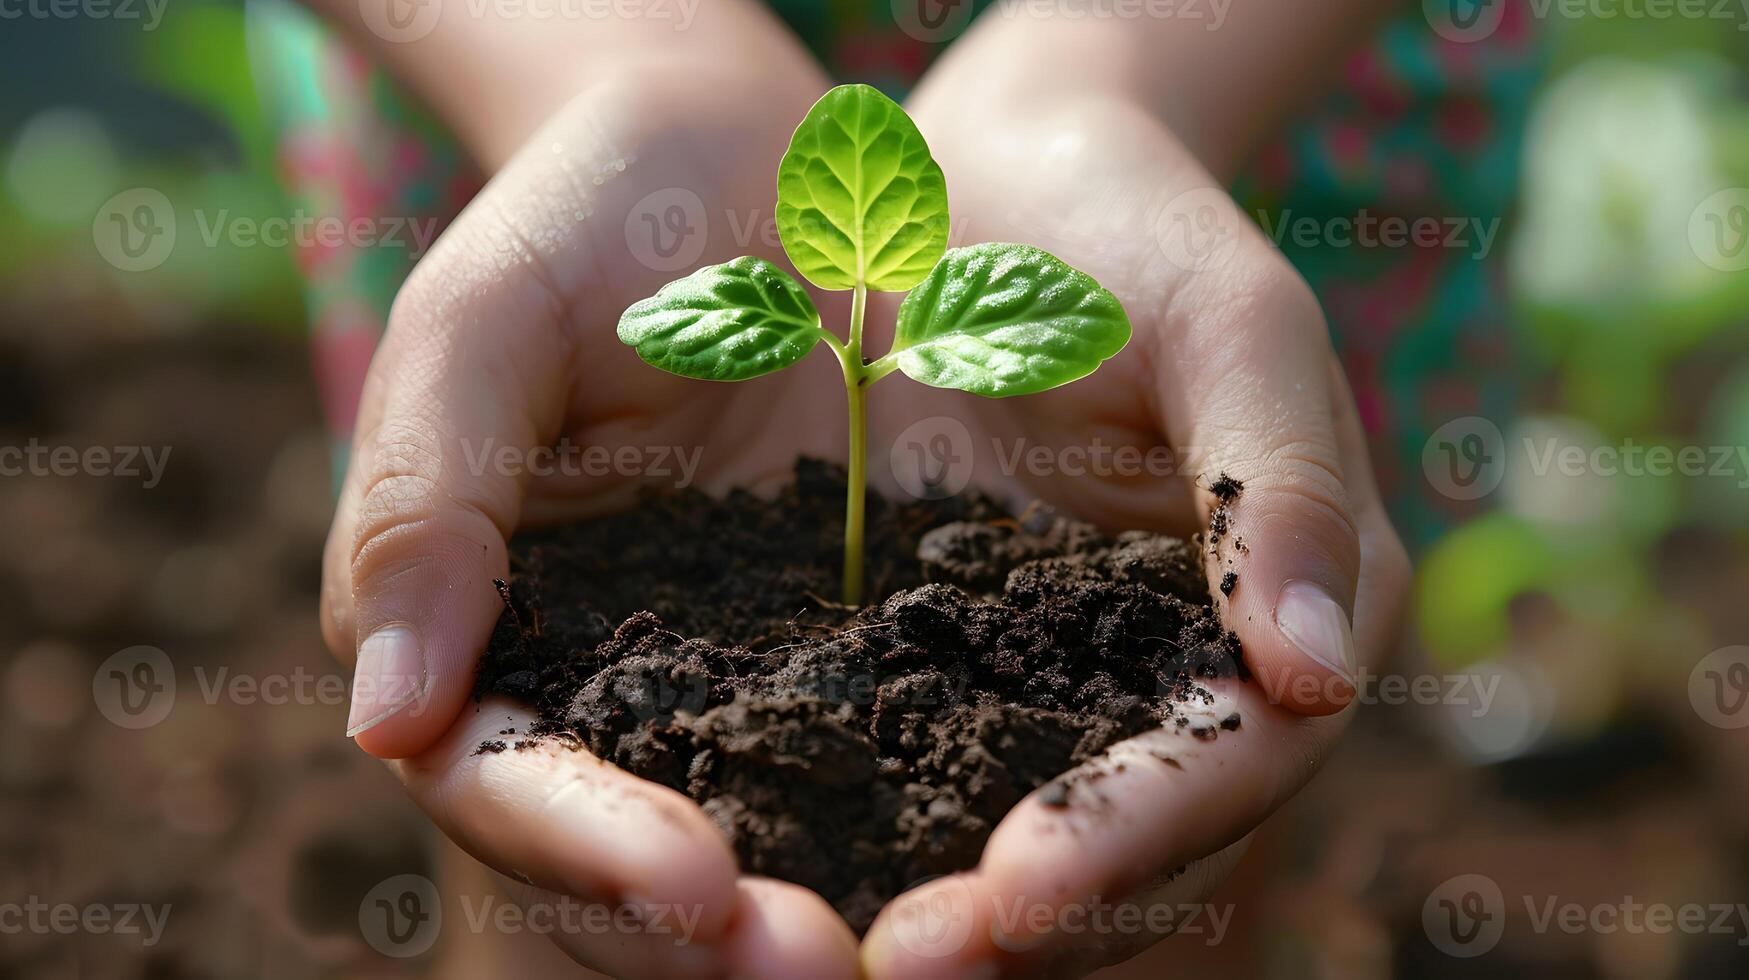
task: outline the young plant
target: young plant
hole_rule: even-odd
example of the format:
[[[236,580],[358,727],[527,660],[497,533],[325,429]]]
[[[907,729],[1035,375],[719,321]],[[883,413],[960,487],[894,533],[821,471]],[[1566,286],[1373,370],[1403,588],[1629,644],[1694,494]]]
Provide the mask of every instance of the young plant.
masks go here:
[[[998,398],[1044,391],[1084,377],[1126,346],[1132,328],[1118,300],[1094,280],[1040,249],[1020,244],[982,244],[948,250],[949,215],[944,177],[915,124],[896,103],[867,85],[846,85],[830,90],[807,112],[778,167],[776,223],[785,252],[799,272],[820,289],[852,291],[850,322],[844,339],[826,329],[805,288],[771,262],[748,256],[699,270],[625,310],[617,335],[651,365],[688,378],[738,382],[784,369],[824,342],[839,359],[848,395],[849,455],[842,595],[846,605],[860,605],[862,589],[867,387],[896,370],[924,384]],[[863,358],[863,325],[869,291],[908,292],[900,306],[893,349],[871,363]]]

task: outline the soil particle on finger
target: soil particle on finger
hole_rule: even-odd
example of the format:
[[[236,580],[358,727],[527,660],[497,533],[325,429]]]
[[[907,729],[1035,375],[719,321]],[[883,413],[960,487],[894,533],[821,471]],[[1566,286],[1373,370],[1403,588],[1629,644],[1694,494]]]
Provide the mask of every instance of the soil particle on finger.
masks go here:
[[[1231,521],[1230,508],[1240,497],[1244,488],[1242,483],[1223,471],[1210,486],[1210,491],[1216,499],[1216,506],[1211,510],[1207,539],[1209,554],[1216,554],[1221,541],[1230,530]]]
[[[628,513],[521,536],[513,542],[511,575],[501,592],[505,606],[479,670],[475,695],[506,695],[535,709],[527,739],[568,739],[621,768],[689,795],[728,837],[745,871],[797,882],[822,894],[861,933],[884,904],[917,879],[972,868],[996,823],[1026,795],[1044,786],[1047,807],[1080,805],[1061,775],[1122,739],[1165,725],[1186,725],[1181,708],[1213,701],[1201,682],[1244,674],[1238,641],[1213,610],[1198,547],[1182,540],[1134,531],[1114,537],[1039,506],[1014,519],[980,496],[902,503],[867,500],[867,605],[856,611],[819,599],[836,593],[842,534],[843,474],[834,467],[803,459],[792,482],[771,501],[738,491],[716,500],[692,491],[648,496]]]

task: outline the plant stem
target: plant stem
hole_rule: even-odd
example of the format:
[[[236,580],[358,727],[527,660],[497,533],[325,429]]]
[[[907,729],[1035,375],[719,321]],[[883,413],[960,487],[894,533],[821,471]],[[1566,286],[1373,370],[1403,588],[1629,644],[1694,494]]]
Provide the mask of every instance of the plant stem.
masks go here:
[[[852,606],[860,605],[863,585],[863,560],[865,489],[866,419],[865,407],[866,389],[860,380],[848,386],[850,435],[843,577],[843,603]]]
[[[868,378],[862,355],[862,337],[868,289],[859,282],[854,291],[848,342],[842,362],[847,389],[849,425],[848,465],[842,597],[844,604],[853,606],[861,604],[863,585],[863,563],[866,466],[866,385]]]

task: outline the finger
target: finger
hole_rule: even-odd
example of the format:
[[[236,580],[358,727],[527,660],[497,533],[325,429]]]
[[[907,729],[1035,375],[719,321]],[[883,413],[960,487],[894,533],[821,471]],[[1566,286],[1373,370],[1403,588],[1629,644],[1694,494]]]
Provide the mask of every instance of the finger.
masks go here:
[[[1213,947],[1226,938],[1234,910],[1233,904],[1212,905],[1207,902],[1243,859],[1256,835],[1252,834],[1216,853],[1166,875],[1132,893],[1108,913],[1109,926],[1089,933],[1084,928],[1073,943],[1051,943],[1040,947],[1040,972],[1053,977],[1080,977],[1134,957],[1160,941],[1175,936],[1196,936],[1197,940]]]
[[[590,268],[580,237],[550,233],[524,204],[531,187],[550,183],[551,153],[514,160],[459,217],[402,288],[366,380],[350,463],[324,557],[325,632],[343,659],[357,653],[349,735],[373,755],[399,757],[421,752],[453,722],[471,687],[476,659],[502,609],[492,583],[507,572],[505,538],[519,520],[527,466],[500,464],[506,458],[527,460],[533,448],[551,443],[562,423],[574,353],[561,297],[576,294],[581,271]]]
[[[492,875],[490,893],[464,896],[468,907],[480,910],[467,924],[473,929],[494,926],[546,936],[561,953],[583,967],[613,977],[707,978],[725,975],[804,980],[855,980],[857,945],[846,924],[818,895],[804,888],[763,878],[743,877],[738,881],[728,928],[720,942],[709,947],[696,942],[697,910],[659,905],[609,905],[531,886],[500,875]],[[520,913],[512,917],[496,911],[507,903]]]
[[[989,840],[977,868],[939,906],[967,914],[958,945],[936,917],[906,915],[899,904],[885,909],[865,940],[864,963],[879,966],[878,976],[957,976],[992,968],[1024,975],[1027,965],[1053,961],[1088,938],[1064,925],[1085,920],[1087,910],[1150,885],[1152,878],[1230,849],[1307,780],[1348,717],[1307,717],[1269,703],[1255,685],[1230,681],[1219,683],[1213,704],[1197,709],[1189,726],[1164,728],[1115,745],[1102,757],[1061,778],[1066,806],[1056,792],[1033,792],[1006,816]],[[1241,720],[1235,730],[1222,730],[1221,722],[1235,712]],[[1203,866],[1204,873],[1223,867],[1219,862]]]
[[[1358,526],[1352,510],[1350,482],[1339,443],[1327,366],[1331,355],[1316,301],[1291,269],[1251,229],[1235,246],[1231,265],[1205,271],[1169,301],[1160,331],[1149,339],[1163,426],[1176,445],[1200,465],[1203,511],[1209,522],[1207,568],[1211,589],[1227,595],[1227,622],[1240,638],[1250,671],[1283,704],[1309,715],[1339,711],[1353,696],[1357,665],[1353,618],[1360,563]]]
[[[724,950],[726,971],[729,975],[787,980],[854,980],[857,976],[857,942],[843,918],[817,894],[800,886],[767,878],[743,877],[738,884],[739,899]]]
[[[517,747],[516,738],[497,734],[507,728],[525,732],[533,716],[501,699],[492,699],[465,715],[424,754],[391,763],[411,796],[451,840],[482,863],[546,895],[529,892],[522,900],[555,903],[561,895],[627,912],[633,927],[570,931],[560,944],[574,959],[618,976],[700,976],[737,948],[728,935],[744,899],[737,887],[736,862],[721,834],[697,806],[673,790],[640,780],[582,750],[549,738]],[[490,739],[513,743],[500,752],[479,751]]]
[[[1078,977],[1127,959],[1165,938],[1182,932],[1203,935],[1216,942],[1224,937],[1231,915],[1230,909],[1208,908],[1205,900],[1220,886],[1249,848],[1250,835],[1221,851],[1162,876],[1124,897],[1095,899],[1083,905],[1029,903],[993,892],[990,879],[977,870],[935,879],[896,898],[865,939],[862,954],[863,971],[869,978],[991,976]],[[1005,922],[1054,919],[1060,935],[1043,938],[1021,936],[1005,929]],[[988,924],[975,921],[977,908],[996,910]],[[990,936],[988,945],[974,944],[973,936]]]
[[[1114,748],[1111,757],[1088,764],[1069,778],[1071,810],[1041,807],[1036,793],[1010,814],[992,838],[963,895],[985,909],[1031,908],[1051,922],[1091,896],[1122,894],[1135,886],[1135,876],[1189,864],[1174,882],[1197,875],[1212,887],[1239,852],[1230,844],[1209,859],[1194,860],[1256,824],[1309,778],[1349,717],[1308,718],[1286,710],[1260,686],[1229,684],[1221,702],[1202,711],[1190,726],[1148,735]],[[1362,556],[1356,603],[1356,638],[1361,665],[1375,668],[1395,643],[1408,577],[1408,561],[1374,487],[1362,432],[1342,377],[1332,361],[1332,390],[1337,399],[1334,426],[1343,468],[1351,475]],[[1008,935],[995,918],[978,924],[979,936],[998,927],[985,949],[998,962],[1024,973],[1081,971],[1129,957],[1160,936],[1143,930],[1122,931],[1111,938],[1078,934]],[[1230,705],[1238,711],[1239,729],[1229,732],[1218,727]],[[1072,830],[1078,794],[1088,819],[1077,834]],[[876,926],[866,949],[894,945]],[[1067,896],[1059,902],[1027,905],[1027,895]],[[1130,898],[1128,904],[1158,911],[1158,901]],[[1197,738],[1198,727],[1217,736],[1212,742]]]

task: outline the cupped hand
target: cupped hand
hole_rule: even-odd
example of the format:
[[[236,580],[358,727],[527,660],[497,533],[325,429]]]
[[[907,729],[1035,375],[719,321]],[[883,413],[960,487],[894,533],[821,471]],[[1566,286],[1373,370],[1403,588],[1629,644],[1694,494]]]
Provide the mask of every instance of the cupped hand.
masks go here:
[[[342,662],[357,661],[350,733],[367,752],[386,758],[436,824],[472,855],[545,901],[559,895],[651,912],[657,905],[697,921],[688,943],[665,931],[602,935],[554,933],[554,941],[577,961],[617,976],[854,976],[856,943],[841,918],[817,895],[793,885],[738,876],[734,856],[715,827],[691,800],[566,747],[480,754],[474,748],[507,725],[523,731],[528,712],[506,703],[469,704],[476,661],[502,608],[492,582],[507,575],[506,539],[523,523],[581,518],[627,505],[639,484],[748,485],[786,477],[798,452],[842,455],[841,421],[827,409],[844,398],[837,367],[824,357],[762,380],[735,385],[689,383],[645,367],[614,336],[622,309],[691,269],[746,253],[780,256],[770,225],[775,168],[793,126],[827,84],[799,55],[794,65],[672,65],[624,74],[579,96],[538,133],[456,220],[400,292],[365,386],[349,468],[325,554],[322,622],[327,640]],[[590,447],[636,447],[631,455],[589,456]]]
[[[1331,348],[1319,307],[1305,285],[1211,177],[1149,113],[1116,98],[1067,96],[1051,105],[1004,106],[999,95],[983,97],[949,59],[909,106],[947,176],[955,242],[1016,241],[1042,247],[1096,278],[1122,300],[1135,328],[1130,346],[1091,377],[1037,396],[989,401],[896,380],[911,390],[872,393],[874,457],[897,441],[949,447],[972,480],[1020,502],[1039,497],[1112,528],[1153,528],[1188,534],[1208,526],[1221,473],[1244,484],[1220,541],[1206,553],[1210,588],[1242,642],[1252,680],[1216,682],[1204,729],[1237,711],[1240,727],[1206,740],[1182,728],[1157,731],[1119,745],[1089,768],[1103,775],[1073,784],[1067,809],[1029,797],[997,828],[975,870],[928,883],[891,903],[865,939],[862,959],[869,976],[1078,975],[1154,944],[1225,876],[1259,823],[1310,778],[1346,723],[1360,668],[1381,660],[1396,631],[1409,571],[1404,551],[1381,508],[1352,399]],[[1230,599],[1217,590],[1228,572],[1237,576]],[[1131,907],[1120,921],[1110,906]]]

